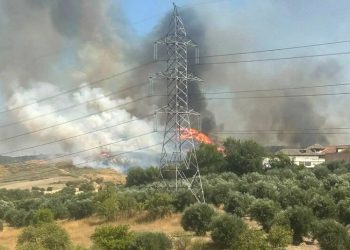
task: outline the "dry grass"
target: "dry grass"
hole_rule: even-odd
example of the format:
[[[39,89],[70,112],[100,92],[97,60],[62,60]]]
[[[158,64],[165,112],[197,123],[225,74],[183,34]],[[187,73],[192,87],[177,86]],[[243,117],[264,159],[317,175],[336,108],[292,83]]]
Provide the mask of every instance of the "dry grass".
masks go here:
[[[165,218],[149,222],[139,223],[137,222],[142,215],[142,214],[129,219],[121,219],[116,222],[108,223],[112,225],[129,225],[131,230],[136,232],[147,231],[162,232],[172,236],[188,234],[180,227],[181,214],[174,214]],[[91,217],[74,221],[66,220],[58,222],[69,234],[74,243],[88,247],[92,244],[90,237],[98,226],[106,223],[97,217]],[[0,245],[6,246],[11,250],[15,250],[16,241],[21,229],[16,229],[8,227],[5,227],[4,231],[0,233]],[[308,245],[303,243],[298,246],[289,246],[287,250],[319,250],[319,246],[315,244]],[[251,221],[247,220],[246,221],[251,223],[250,227],[256,227],[256,224]],[[205,237],[200,239],[208,241],[210,237]],[[195,239],[192,236],[192,241]]]
[[[108,224],[117,225],[122,225],[126,224],[129,225],[131,230],[136,231],[154,231],[163,232],[169,235],[173,235],[180,232],[184,232],[180,225],[181,214],[174,214],[166,218],[140,224],[136,222],[137,220],[137,216],[133,218],[129,219],[122,219],[116,222],[110,223]],[[91,217],[89,218],[73,221],[67,220],[58,222],[69,234],[74,244],[79,244],[88,247],[92,244],[90,237],[94,232],[96,227],[105,223],[99,219],[95,217]],[[5,227],[5,229],[0,235],[0,244],[9,248],[9,250],[15,249],[16,241],[19,234],[21,230],[9,227]]]

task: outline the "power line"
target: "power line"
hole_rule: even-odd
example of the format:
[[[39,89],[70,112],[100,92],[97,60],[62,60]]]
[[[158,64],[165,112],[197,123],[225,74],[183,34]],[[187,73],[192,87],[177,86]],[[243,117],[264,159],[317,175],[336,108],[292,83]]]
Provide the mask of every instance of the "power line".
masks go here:
[[[19,106],[9,109],[0,111],[0,115],[1,114],[20,109],[21,108],[49,100],[84,88],[88,86],[92,86],[97,84],[134,71],[144,67],[156,63],[153,61],[151,61],[140,65],[118,73],[109,76],[95,81],[93,81],[75,88],[69,89],[58,93],[54,95],[50,96],[37,100],[34,102]],[[313,55],[295,56],[291,57],[269,58],[262,59],[242,60],[235,61],[213,62],[208,62],[204,63],[194,64],[191,66],[197,66],[209,64],[233,64],[242,63],[259,62],[270,61],[285,60],[296,59],[317,57],[330,56],[350,54],[350,52],[337,52],[339,53],[317,54]],[[257,53],[264,52],[264,49],[259,51],[241,52],[224,54],[216,55],[209,55],[200,57],[200,58],[213,57],[219,57],[238,54],[242,54]],[[316,46],[330,44],[349,42],[346,40],[343,41],[333,42],[319,44],[294,46],[296,48]],[[265,52],[270,51],[277,50],[281,50],[284,48],[273,49],[265,50]],[[284,49],[289,49],[294,47],[287,47]],[[166,61],[164,60],[157,60],[160,61]]]
[[[64,154],[53,158],[49,159],[49,162],[52,162],[59,159],[65,158],[65,157],[83,153],[106,146],[109,146],[117,144],[123,142],[138,138],[148,135],[156,133],[155,131],[152,131],[126,138],[124,138],[120,140],[105,144],[78,151],[71,153]],[[29,162],[28,164],[24,164],[23,166],[27,166],[31,164]],[[85,163],[81,163],[80,164],[76,164],[76,165],[80,165]],[[131,152],[135,150],[130,150],[132,151],[128,151],[126,152]],[[107,157],[115,157],[116,155],[112,156]],[[152,146],[154,146],[153,144]],[[150,147],[149,145],[148,147]],[[146,148],[145,146],[144,148]]]
[[[259,62],[274,61],[287,60],[300,59],[307,58],[322,57],[329,56],[346,55],[350,54],[350,50],[345,52],[330,53],[324,54],[305,55],[288,57],[270,58],[259,59],[243,60],[232,61],[212,62],[207,62],[195,64],[192,64],[192,66],[210,65],[214,65],[233,64],[246,63]]]
[[[150,114],[139,118],[126,121],[116,124],[98,129],[83,133],[75,135],[57,140],[52,141],[47,143],[31,146],[6,152],[0,153],[0,155],[6,155],[22,151],[31,149],[48,145],[60,142],[71,139],[86,135],[97,132],[112,128],[136,121],[139,121],[146,118],[154,115],[155,114]]]
[[[58,93],[54,95],[50,96],[34,101],[34,102],[19,106],[9,109],[0,111],[0,114],[6,113],[12,111],[31,105],[46,101],[50,99],[58,97],[68,93],[73,92],[86,87],[95,85],[102,82],[115,78],[120,76],[134,71],[155,63],[153,60],[152,62],[148,62],[126,70],[115,74],[113,74],[104,78],[94,81],[88,83],[75,88],[69,89]]]
[[[240,93],[259,92],[275,91],[290,90],[305,89],[316,88],[328,87],[341,86],[345,86],[350,85],[350,83],[337,83],[333,84],[315,85],[303,86],[291,87],[279,88],[261,89],[243,90],[224,91],[214,92],[208,92],[202,93],[207,95],[216,94],[231,94]]]
[[[297,131],[291,132],[280,130],[279,132],[277,131],[236,131],[237,132],[232,131],[228,131],[216,132],[210,134],[244,134],[242,135],[249,134],[269,134],[273,135],[288,134],[300,134],[319,135],[350,135],[350,132],[317,132]]]
[[[238,97],[216,97],[204,98],[202,99],[209,100],[231,100],[250,99],[263,99],[282,98],[287,98],[306,97],[314,97],[329,96],[348,95],[350,94],[350,92],[340,92],[336,93],[330,93],[312,94],[308,94],[290,95],[281,95],[263,96],[256,96]]]
[[[113,156],[113,154],[107,157],[108,158],[116,157],[121,155],[134,152],[139,151],[150,148],[157,146],[162,145],[162,141],[161,143],[154,144],[152,145],[139,148],[138,148],[134,150],[126,151],[121,153],[115,154]],[[90,162],[96,162],[94,161],[85,161],[85,162],[77,164],[74,165],[76,166],[86,164]]]
[[[350,43],[350,40],[341,40],[343,41],[339,41],[320,43],[303,45],[299,45],[287,47],[274,48],[270,49],[259,50],[249,51],[237,52],[222,54],[217,54],[200,56],[199,58],[203,58],[220,57],[233,56],[238,55],[255,54],[268,52],[272,52],[279,51],[296,49],[313,47],[330,45],[346,43]]]
[[[129,102],[118,105],[92,113],[86,115],[70,120],[60,123],[55,124],[47,127],[42,128],[29,132],[24,133],[9,137],[0,139],[0,143],[2,141],[6,141],[23,136],[39,132],[48,129],[62,125],[67,124],[71,122],[79,120],[104,112],[110,111],[116,108],[123,106],[140,101],[149,98],[153,96],[145,96],[140,98],[139,98]]]
[[[26,119],[15,122],[0,125],[0,128],[2,128],[15,125],[21,123],[36,119],[41,117],[56,113],[71,109],[82,105],[112,96],[129,90],[135,88],[139,87],[146,84],[147,83],[142,83],[130,87],[115,91],[112,92],[106,95],[91,99],[87,101],[76,104],[62,108],[63,109],[57,109],[53,111],[51,111],[47,113],[42,114]]]

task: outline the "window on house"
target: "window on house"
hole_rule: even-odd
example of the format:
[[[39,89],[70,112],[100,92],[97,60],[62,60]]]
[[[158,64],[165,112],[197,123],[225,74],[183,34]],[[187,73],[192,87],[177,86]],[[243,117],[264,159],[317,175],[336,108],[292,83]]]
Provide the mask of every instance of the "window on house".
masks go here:
[[[307,166],[305,167],[311,166],[311,162],[306,162],[305,161],[304,166]]]

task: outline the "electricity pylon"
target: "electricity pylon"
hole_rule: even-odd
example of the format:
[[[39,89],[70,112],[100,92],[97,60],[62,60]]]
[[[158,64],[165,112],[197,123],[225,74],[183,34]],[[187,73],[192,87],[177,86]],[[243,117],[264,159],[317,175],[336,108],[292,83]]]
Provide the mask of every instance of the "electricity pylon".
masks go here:
[[[169,186],[177,191],[184,188],[190,190],[198,202],[205,202],[204,194],[202,184],[195,148],[195,144],[192,136],[184,136],[184,132],[190,131],[191,125],[190,119],[193,115],[199,119],[199,114],[193,110],[189,110],[188,103],[188,83],[195,81],[203,81],[188,72],[188,48],[195,48],[196,62],[198,62],[198,46],[187,37],[186,31],[182,20],[178,13],[177,7],[174,3],[174,10],[170,22],[169,29],[165,37],[155,42],[154,47],[154,56],[157,61],[158,45],[165,45],[167,56],[167,67],[165,71],[156,74],[159,78],[166,79],[167,85],[167,105],[159,110],[157,113],[164,113],[166,117],[163,142],[159,169],[163,179],[169,176],[175,177],[176,181],[175,186]]]

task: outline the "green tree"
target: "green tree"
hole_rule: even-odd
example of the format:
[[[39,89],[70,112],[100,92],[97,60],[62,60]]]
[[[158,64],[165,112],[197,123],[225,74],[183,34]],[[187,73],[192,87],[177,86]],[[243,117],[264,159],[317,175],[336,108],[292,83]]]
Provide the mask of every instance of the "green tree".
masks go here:
[[[80,200],[74,199],[69,202],[68,201],[67,207],[71,218],[78,219],[84,218],[89,216],[93,214],[95,211],[95,206],[92,200],[90,199],[84,199]]]
[[[314,217],[313,213],[311,209],[306,207],[301,207],[297,206],[289,209],[288,214],[290,226],[293,231],[293,242],[296,246],[302,242],[302,238],[303,236],[307,236],[308,234],[311,230],[312,224],[314,221]]]
[[[325,195],[315,195],[313,199],[311,200],[310,205],[313,210],[314,214],[318,217],[322,219],[331,218],[335,218],[337,215],[337,209],[336,205],[334,201],[331,196]]]
[[[35,227],[31,226],[25,228],[19,236],[17,243],[17,247],[20,249],[28,245],[33,246],[33,244],[42,247],[43,249],[58,250],[69,250],[71,246],[71,242],[67,233],[64,229],[55,224],[51,223],[47,223],[45,224],[41,224]],[[26,249],[31,249],[30,247]]]
[[[248,212],[251,204],[254,200],[254,197],[251,196],[247,194],[243,194],[239,192],[230,192],[228,196],[227,202],[225,204],[224,209],[225,211],[238,216],[241,217],[245,216]]]
[[[252,218],[259,222],[262,226],[264,230],[268,232],[273,222],[275,215],[279,210],[279,209],[276,203],[271,200],[265,199],[258,199],[253,202],[253,203],[250,209],[250,214]]]
[[[294,162],[286,155],[282,153],[278,153],[274,155],[273,155],[269,161],[269,163],[272,169],[277,169],[290,168],[294,168],[295,166]]]
[[[247,229],[243,230],[239,236],[238,241],[231,250],[232,249],[243,250],[268,250],[270,249],[263,231],[251,229],[247,228]]]
[[[144,169],[140,167],[133,167],[128,170],[126,181],[126,186],[136,186],[154,182],[160,180],[160,173],[158,168],[152,167],[151,167]]]
[[[163,192],[157,192],[152,194],[146,202],[145,206],[149,214],[149,218],[152,219],[162,218],[168,215],[173,212],[174,209],[173,204],[173,197],[167,193]]]
[[[262,171],[263,167],[262,164],[263,158],[266,154],[264,148],[255,142],[250,140],[244,141],[236,140],[232,138],[228,138],[224,143],[226,158],[228,165],[228,170],[240,175],[251,172],[257,172]]]
[[[247,226],[242,219],[233,215],[224,214],[214,217],[211,226],[211,237],[213,241],[218,247],[225,248],[237,249],[237,243],[243,231],[247,230]]]
[[[292,232],[291,230],[281,226],[275,225],[273,225],[268,235],[267,239],[271,247],[276,250],[284,250],[286,249],[288,245],[292,243]]]
[[[97,227],[91,238],[94,244],[95,248],[103,250],[124,250],[129,249],[133,246],[135,235],[131,232],[129,232],[129,228],[125,225],[117,226],[116,227],[108,225],[109,226],[105,226]]]
[[[322,250],[345,250],[350,249],[350,241],[349,234],[346,228],[340,224],[333,220],[328,219],[320,222],[317,224],[316,229],[314,233],[315,238],[319,241],[320,246]]]
[[[210,227],[211,220],[214,214],[214,209],[205,203],[199,203],[195,204],[190,206],[191,207],[186,208],[182,217],[181,222],[182,227],[187,231],[193,231],[198,235],[205,235],[206,232],[209,231]]]
[[[340,201],[337,205],[337,206],[339,213],[339,218],[340,222],[346,225],[350,224],[350,198],[347,198],[347,199]]]
[[[176,211],[182,212],[185,208],[196,202],[196,200],[193,194],[188,190],[182,190],[176,193],[174,198],[173,205],[175,207]]]
[[[138,250],[165,250],[172,249],[172,243],[168,236],[163,233],[153,232],[144,232],[140,233],[136,233],[134,243],[134,248]]]
[[[196,151],[198,161],[198,165],[200,169],[202,175],[205,175],[211,173],[219,173],[225,171],[227,164],[227,163],[224,156],[222,152],[219,152],[216,145],[204,144],[203,142]]]
[[[33,224],[37,224],[48,223],[52,223],[54,220],[54,215],[52,211],[50,209],[46,208],[42,208],[34,212],[33,217]]]

